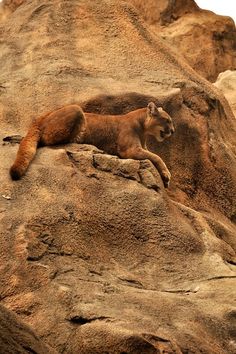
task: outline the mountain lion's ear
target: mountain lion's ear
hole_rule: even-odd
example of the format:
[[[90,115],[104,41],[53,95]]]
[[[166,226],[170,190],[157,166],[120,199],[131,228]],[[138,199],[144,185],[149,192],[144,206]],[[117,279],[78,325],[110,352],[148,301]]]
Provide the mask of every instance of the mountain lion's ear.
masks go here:
[[[158,113],[160,114],[164,112],[162,111],[164,111],[162,107],[158,107],[157,110],[158,108]]]
[[[159,115],[159,112],[157,107],[154,102],[149,102],[147,108],[148,113],[153,116],[153,115],[156,116],[154,115]]]

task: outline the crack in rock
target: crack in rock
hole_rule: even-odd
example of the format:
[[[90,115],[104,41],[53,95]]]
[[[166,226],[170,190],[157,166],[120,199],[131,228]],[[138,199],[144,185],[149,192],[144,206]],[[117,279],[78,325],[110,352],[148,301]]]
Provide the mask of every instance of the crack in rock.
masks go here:
[[[97,321],[97,320],[101,321],[105,320],[110,319],[110,317],[104,316],[93,317],[89,318],[88,318],[80,315],[76,315],[68,319],[71,322],[77,324],[82,325],[93,322],[93,321]]]

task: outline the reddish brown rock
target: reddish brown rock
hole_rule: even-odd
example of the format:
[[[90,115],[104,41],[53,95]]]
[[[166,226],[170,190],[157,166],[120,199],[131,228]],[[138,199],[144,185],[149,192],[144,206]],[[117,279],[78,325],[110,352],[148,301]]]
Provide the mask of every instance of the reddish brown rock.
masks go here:
[[[4,0],[0,2],[0,22],[2,22],[6,20],[12,13],[13,12],[26,0]]]
[[[12,12],[16,10],[24,1],[25,3],[25,0],[3,0],[2,3],[3,7],[10,10]]]
[[[0,352],[6,354],[17,354],[15,353],[24,354],[30,353],[41,354],[56,354],[57,352],[48,346],[43,343],[27,325],[23,324],[17,316],[10,311],[6,309],[0,304]]]
[[[202,78],[146,27],[131,7],[124,2],[80,0],[42,2],[35,0],[21,5],[0,29],[0,55],[2,64],[0,70],[0,139],[1,168],[0,181],[0,250],[1,254],[0,295],[2,304],[17,313],[25,323],[29,324],[41,339],[60,353],[140,353],[140,348],[146,353],[200,353],[231,354],[235,352],[235,238],[236,179],[235,174],[235,119],[227,102],[218,89]],[[8,172],[19,145],[1,141],[4,137],[17,134],[24,135],[29,124],[35,116],[70,102],[81,102],[86,110],[111,113],[123,112],[146,105],[150,99],[162,104],[173,117],[177,132],[166,143],[158,144],[150,140],[149,147],[162,156],[173,174],[169,191],[164,190],[159,174],[149,162],[127,161],[104,154],[95,147],[72,145],[40,149],[25,177],[18,182],[11,182]]]
[[[236,89],[236,71],[227,70],[227,71],[220,73],[214,85],[217,87],[221,90],[227,99],[233,111],[235,116],[236,116],[236,93],[235,95]]]
[[[192,0],[183,1],[183,0],[174,1],[168,0],[159,0],[158,2],[154,0],[149,0],[145,1],[139,0],[129,0],[136,8],[140,13],[147,23],[151,24],[160,25],[168,25],[186,14],[194,13],[200,10],[196,3]]]
[[[152,30],[162,37],[176,52],[184,57],[194,70],[206,78],[211,81],[215,81],[219,73],[228,69],[232,70],[236,70],[236,30],[234,22],[230,17],[221,16],[217,15],[210,11],[200,9],[193,0],[183,1],[171,1],[167,0],[157,1],[149,0],[144,2],[139,0],[129,0],[137,9],[146,22],[151,26]]]

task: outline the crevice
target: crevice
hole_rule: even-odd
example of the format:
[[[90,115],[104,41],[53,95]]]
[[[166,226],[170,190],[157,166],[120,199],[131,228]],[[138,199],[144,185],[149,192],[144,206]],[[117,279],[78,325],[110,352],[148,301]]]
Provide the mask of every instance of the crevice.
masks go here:
[[[111,318],[106,316],[101,316],[89,318],[87,318],[83,316],[78,316],[76,315],[74,316],[69,319],[68,320],[73,323],[80,325],[82,325],[93,322],[94,321],[100,320],[101,321],[106,320]]]
[[[77,168],[78,168],[79,164],[73,157],[73,153],[69,151],[66,150],[66,155],[67,153],[68,158],[73,165]]]
[[[225,276],[221,275],[223,276],[217,276],[205,279],[204,279],[200,282],[204,282],[214,280],[228,279],[233,278],[235,279],[236,278],[236,274],[234,277],[234,275],[230,276]]]
[[[234,266],[236,266],[236,260],[226,260],[226,263],[230,264]]]
[[[27,261],[31,261],[33,262],[41,260],[44,256],[45,256],[46,252],[44,253],[39,255],[33,256],[35,255],[28,255],[27,257]]]
[[[138,288],[143,289],[143,284],[140,282],[134,279],[127,279],[119,277],[117,278],[123,282],[128,283],[127,285],[130,286]]]
[[[194,288],[196,289],[165,289],[161,290],[161,292],[170,293],[176,293],[185,294],[194,293],[198,292],[199,288]]]
[[[29,353],[33,354],[37,354],[37,352],[31,348],[27,346],[22,346],[23,350],[24,349]]]
[[[162,337],[156,336],[157,335],[143,333],[142,336],[147,340],[151,342],[158,342],[171,343],[170,340],[167,339]]]
[[[19,144],[23,138],[22,136],[18,135],[10,135],[12,136],[7,136],[2,139],[4,142],[5,143],[15,144]]]
[[[40,15],[43,10],[46,9],[52,5],[46,4],[42,4],[34,10],[31,15],[29,19],[30,20],[34,19],[35,17]]]

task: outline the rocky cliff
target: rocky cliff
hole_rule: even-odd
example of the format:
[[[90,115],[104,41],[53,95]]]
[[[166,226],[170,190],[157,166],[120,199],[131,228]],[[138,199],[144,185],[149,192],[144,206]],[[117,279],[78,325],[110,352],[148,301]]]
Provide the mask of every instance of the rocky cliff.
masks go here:
[[[236,30],[234,21],[229,17],[216,15],[215,13],[199,8],[194,0],[183,1],[181,0],[160,0],[157,2],[153,0],[141,1],[143,0],[128,0],[133,5],[149,27],[153,31],[171,46],[171,48],[184,57],[194,70],[212,82],[216,80],[218,74],[228,69],[232,70],[236,70]],[[0,20],[4,20],[26,0],[3,0],[2,7],[0,5]]]
[[[234,294],[235,284],[236,177],[235,144],[236,122],[228,103],[220,91],[200,76],[154,33],[150,31],[133,7],[126,2],[82,0],[56,0],[44,2],[34,0],[23,3],[0,27],[0,118],[1,157],[0,198],[1,303],[14,312],[37,333],[41,340],[59,353],[235,353],[236,318]],[[151,100],[161,103],[175,121],[176,132],[172,138],[161,144],[150,139],[148,148],[161,155],[173,174],[169,191],[164,189],[158,173],[148,161],[123,160],[106,154],[92,146],[73,144],[51,148],[40,148],[25,178],[18,182],[11,182],[8,171],[19,145],[1,139],[18,134],[24,136],[29,124],[35,116],[70,102],[79,102],[86,111],[117,114],[144,106]]]
[[[157,2],[153,0],[141,1],[143,0],[129,0],[136,8],[145,21],[157,35],[161,36],[177,53],[182,55],[195,70],[209,80],[213,82],[217,79],[218,74],[228,69],[236,70],[236,30],[234,22],[230,17],[220,16],[210,11],[200,9],[193,0],[184,1],[180,0],[175,1],[169,0],[162,0]]]

